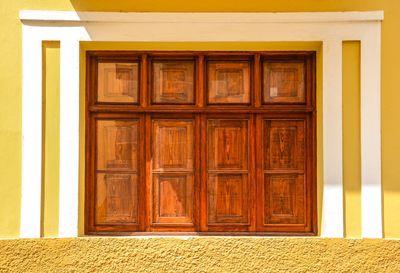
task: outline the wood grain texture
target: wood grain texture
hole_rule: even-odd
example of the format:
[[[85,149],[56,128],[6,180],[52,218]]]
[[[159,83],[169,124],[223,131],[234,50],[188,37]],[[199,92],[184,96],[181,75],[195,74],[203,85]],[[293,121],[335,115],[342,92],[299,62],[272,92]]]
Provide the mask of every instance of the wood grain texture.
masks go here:
[[[250,77],[250,62],[234,61],[236,62],[228,61],[210,61],[207,63],[208,101],[209,104],[249,104],[251,96],[250,95],[251,84]]]
[[[205,180],[205,189],[206,193],[203,202],[207,202],[206,210],[206,214],[203,220],[207,222],[203,226],[204,230],[214,231],[223,230],[249,230],[251,224],[250,220],[252,212],[250,201],[252,191],[250,162],[252,157],[250,143],[252,127],[250,116],[244,116],[243,118],[231,119],[224,117],[210,117],[205,119],[203,131],[205,132],[207,163],[206,161]]]
[[[311,52],[135,52],[131,51],[117,52],[96,51],[87,53],[86,108],[86,152],[85,233],[98,235],[161,234],[187,234],[274,235],[316,235],[316,138],[315,115],[315,53]],[[104,82],[103,64],[124,64],[119,77],[109,73],[110,82]],[[123,70],[128,68],[137,71],[137,87],[132,88],[131,80]],[[108,100],[99,100],[100,93],[104,94],[107,84],[115,96]]]
[[[137,171],[138,165],[138,121],[101,120],[99,120],[97,124],[97,170],[120,170]]]
[[[264,225],[275,224],[301,224],[305,225],[306,221],[305,216],[306,216],[305,211],[306,203],[304,175],[290,174],[265,174],[264,194]]]
[[[154,61],[152,64],[152,102],[156,104],[194,104],[195,75],[195,63],[192,61]]]
[[[108,62],[98,63],[98,96],[97,100],[100,102],[129,103],[138,103],[138,97],[139,83],[138,79],[139,77],[138,70],[138,63],[120,63],[122,62],[114,63]]]
[[[264,103],[305,103],[305,70],[304,68],[305,64],[301,62],[280,62],[264,61],[263,66],[263,87]]]
[[[152,122],[153,129],[152,136],[153,171],[172,171],[176,170],[185,171],[193,171],[194,155],[194,120],[175,119],[154,119]]]
[[[249,224],[249,217],[248,178],[247,174],[225,174],[209,174],[207,187],[208,189],[208,225],[212,225],[228,223],[233,224]]]
[[[152,179],[153,183],[150,186],[152,198],[152,203],[150,206],[152,210],[152,226],[177,226],[182,225],[193,226],[194,190],[194,164],[195,160],[194,147],[194,135],[195,123],[194,119],[170,119],[154,118],[152,121],[152,132],[151,139],[152,149],[151,153],[152,167]]]
[[[233,169],[238,170],[243,170],[247,169],[248,163],[248,120],[235,120],[213,119],[209,119],[207,122],[207,134],[208,140],[207,144],[208,150],[208,170],[220,170],[224,169],[229,170]]]
[[[265,120],[264,127],[265,166],[265,170],[299,170],[304,171],[305,149],[305,121],[291,120]]]
[[[97,173],[96,196],[96,218],[95,223],[99,225],[104,224],[116,224],[137,223],[138,206],[137,205],[137,176],[129,174],[113,174]]]
[[[261,138],[258,142],[264,153],[258,154],[258,159],[261,161],[257,183],[260,195],[257,196],[258,209],[257,216],[257,229],[261,231],[279,230],[290,231],[307,231],[313,229],[313,207],[315,206],[313,194],[314,194],[312,168],[314,163],[311,157],[306,158],[312,151],[313,131],[310,123],[311,117],[297,114],[290,118],[287,116],[272,119],[260,116],[257,125]]]

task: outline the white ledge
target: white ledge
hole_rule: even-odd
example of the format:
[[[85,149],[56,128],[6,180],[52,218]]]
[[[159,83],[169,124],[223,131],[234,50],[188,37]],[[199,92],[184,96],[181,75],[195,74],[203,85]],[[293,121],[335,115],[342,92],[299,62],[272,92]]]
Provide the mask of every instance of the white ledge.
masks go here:
[[[216,13],[204,12],[190,13],[165,12],[161,13],[157,12],[86,12],[64,11],[25,10],[20,11],[20,12],[20,20],[24,22],[34,21],[39,22],[110,22],[153,23],[184,23],[182,22],[202,23],[206,22],[213,23],[280,23],[313,22],[349,22],[382,21],[384,17],[384,11],[346,12],[314,12],[266,13],[262,12],[230,13]]]

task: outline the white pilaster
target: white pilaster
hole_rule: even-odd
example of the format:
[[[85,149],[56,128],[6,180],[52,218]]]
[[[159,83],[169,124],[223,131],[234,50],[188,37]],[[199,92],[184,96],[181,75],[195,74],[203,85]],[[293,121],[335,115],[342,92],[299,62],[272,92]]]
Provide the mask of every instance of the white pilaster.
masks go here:
[[[38,238],[41,234],[41,203],[42,181],[42,41],[34,27],[28,26],[23,26],[22,30],[23,38],[23,50],[22,55],[23,61],[22,106],[22,181],[20,238]]]
[[[323,220],[322,237],[344,237],[344,217],[343,194],[343,150],[342,107],[342,40],[325,40],[323,43],[323,150],[324,176],[323,199]]]
[[[60,69],[61,73],[60,84],[60,181],[59,214],[59,237],[76,237],[78,233],[78,199],[79,177],[79,82],[79,40],[71,38],[61,40],[60,47]]]
[[[382,227],[383,221],[382,217],[381,178],[381,106],[380,90],[381,86],[381,27],[380,23],[375,23],[370,28],[365,38],[361,40],[361,179],[362,213],[362,236],[369,238],[382,238]]]

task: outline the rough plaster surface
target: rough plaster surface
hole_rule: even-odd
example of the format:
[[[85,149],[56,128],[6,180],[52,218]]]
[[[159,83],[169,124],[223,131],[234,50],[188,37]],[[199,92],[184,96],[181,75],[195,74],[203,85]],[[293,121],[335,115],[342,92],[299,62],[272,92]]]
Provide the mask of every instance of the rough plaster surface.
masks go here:
[[[26,239],[0,240],[0,272],[247,272],[379,272],[400,272],[400,240],[369,239],[361,240],[339,239],[299,238],[263,238],[223,237],[163,238],[140,237],[124,238],[110,238],[43,239]]]

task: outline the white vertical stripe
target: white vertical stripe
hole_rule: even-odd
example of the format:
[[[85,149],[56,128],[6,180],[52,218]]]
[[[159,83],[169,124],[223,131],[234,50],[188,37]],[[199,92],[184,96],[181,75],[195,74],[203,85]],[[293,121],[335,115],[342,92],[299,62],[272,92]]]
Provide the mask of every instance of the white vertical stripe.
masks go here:
[[[42,42],[41,37],[38,36],[34,28],[29,26],[23,26],[22,30],[23,36],[23,80],[22,103],[22,180],[20,237],[25,238],[35,238],[40,237],[41,229],[41,209],[42,153]]]
[[[381,186],[381,145],[380,102],[381,44],[381,34],[380,23],[374,23],[374,27],[370,28],[365,38],[361,40],[361,177],[362,207],[362,237],[379,238],[383,237],[382,230],[382,209]]]
[[[60,48],[60,69],[61,73],[60,84],[60,188],[59,211],[59,237],[76,237],[78,233],[78,194],[79,150],[79,40],[69,38],[61,41]]]
[[[342,122],[342,40],[324,40],[323,43],[323,149],[324,177],[323,200],[323,222],[322,237],[344,237],[343,179]]]

